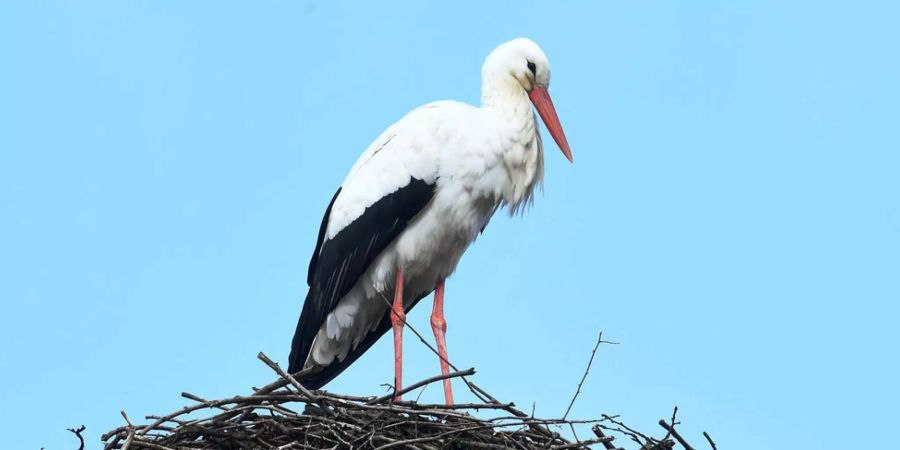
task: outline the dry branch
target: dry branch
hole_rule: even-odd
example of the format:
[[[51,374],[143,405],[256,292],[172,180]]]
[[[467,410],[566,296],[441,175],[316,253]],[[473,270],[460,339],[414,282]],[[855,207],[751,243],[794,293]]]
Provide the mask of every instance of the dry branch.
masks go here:
[[[588,375],[594,359],[597,350],[601,343],[614,344],[619,344],[616,342],[602,340],[602,331],[599,332],[597,341],[590,356],[587,366],[574,394],[563,416],[564,420],[568,415],[575,402]]]
[[[80,445],[79,446],[78,450],[84,450],[84,440],[82,435],[81,433],[87,428],[83,425],[82,425],[78,428],[70,428],[66,430],[69,431],[76,435],[76,436],[79,440]]]

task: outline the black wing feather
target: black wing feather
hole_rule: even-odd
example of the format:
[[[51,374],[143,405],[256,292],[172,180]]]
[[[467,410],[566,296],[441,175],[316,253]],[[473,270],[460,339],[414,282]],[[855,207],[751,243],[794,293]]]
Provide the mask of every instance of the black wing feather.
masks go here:
[[[332,208],[342,189],[343,188],[339,187],[332,198],[326,210],[322,220],[318,234],[316,246],[311,258],[308,269],[308,286],[312,286],[314,273],[316,268],[319,255],[323,244],[324,238]]]
[[[333,239],[325,240],[324,236],[332,206],[340,193],[339,189],[328,208],[320,229],[318,242],[310,264],[308,277],[309,289],[294,336],[290,357],[289,372],[294,373],[302,369],[316,334],[328,315],[352,288],[374,260],[406,227],[409,222],[431,201],[435,192],[435,185],[412,177],[409,184],[383,197],[366,209],[363,214],[337,233]],[[342,361],[333,363],[321,372],[301,381],[310,388],[317,388],[329,381],[368,349],[386,330],[382,324]]]

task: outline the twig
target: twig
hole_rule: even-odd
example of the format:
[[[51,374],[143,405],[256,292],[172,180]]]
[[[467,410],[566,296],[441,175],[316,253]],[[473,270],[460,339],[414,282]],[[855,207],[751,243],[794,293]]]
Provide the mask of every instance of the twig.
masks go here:
[[[261,388],[254,388],[254,395],[262,395],[270,393],[285,386],[289,385],[289,380],[285,378],[283,378],[264,386]],[[303,376],[312,372],[312,369],[305,369],[291,375],[294,377],[297,378],[303,378]]]
[[[675,406],[672,413],[671,420],[672,430],[676,424],[676,416],[678,411],[678,407],[676,406]],[[666,435],[660,440],[664,441],[667,440],[671,435],[671,431],[667,431]]]
[[[127,436],[124,444],[122,448],[122,450],[128,450],[130,447],[135,437],[135,430],[134,428],[130,428],[129,427]]]
[[[84,440],[81,434],[86,428],[84,425],[79,426],[81,427],[75,429],[71,428],[67,429],[67,431],[69,431],[75,434],[79,440],[80,444],[78,450],[84,450]]]
[[[316,401],[316,396],[295,379],[292,375],[286,373],[278,364],[273,361],[266,355],[262,352],[259,352],[257,357],[276,372],[280,376],[285,379],[298,390],[308,399],[312,401]]]
[[[580,441],[580,440],[577,434],[573,423],[570,423],[568,424],[572,433],[573,437],[576,442]]]
[[[570,402],[562,418],[565,419],[568,415],[576,400],[581,391],[582,386],[585,381],[587,377],[596,353],[598,348],[601,343],[618,344],[617,342],[603,341],[602,336],[602,331],[599,333],[597,341],[593,349],[589,360],[587,366],[579,383],[578,384],[577,389]]]
[[[183,392],[182,391],[181,396],[188,399],[193,400],[197,402],[204,403],[208,402],[210,401],[206,399],[190,393],[188,392]],[[223,406],[219,406],[216,408],[223,410],[227,410],[229,409]]]
[[[660,426],[667,430],[682,446],[686,450],[694,450],[693,447],[688,444],[679,433],[675,430],[674,425],[670,426],[665,420],[661,419],[659,422]]]
[[[557,450],[587,447],[594,444],[601,443],[607,443],[612,440],[611,437],[600,438],[590,439],[583,441],[571,443],[564,444],[559,446],[551,447],[551,449]]]
[[[703,434],[706,439],[712,448],[713,450],[717,450],[717,447],[715,443],[710,436],[706,431],[703,431]]]
[[[606,436],[598,425],[596,425],[591,429],[598,438],[607,438],[612,436]],[[613,450],[617,447],[612,443],[613,438],[602,442],[605,449],[609,450]]]
[[[604,414],[603,413],[602,418],[620,427],[620,429],[610,428],[606,428],[613,431],[617,431],[630,437],[637,443],[640,445],[651,444],[651,446],[660,442],[634,429],[629,427],[622,422],[616,419],[615,417]],[[645,442],[640,442],[642,438]],[[602,427],[605,427],[601,424],[598,424]]]
[[[367,404],[372,405],[380,403],[390,399],[395,398],[418,388],[434,382],[452,378],[472,375],[476,372],[474,368],[470,368],[466,370],[451,372],[445,375],[440,375],[429,378],[413,384],[394,393],[384,395],[373,400],[368,401]]]

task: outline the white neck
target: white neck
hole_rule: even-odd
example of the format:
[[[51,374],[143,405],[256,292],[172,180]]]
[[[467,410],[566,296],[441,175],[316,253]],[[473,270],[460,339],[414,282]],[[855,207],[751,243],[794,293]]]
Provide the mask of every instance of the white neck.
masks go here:
[[[500,74],[484,71],[482,78],[482,93],[481,98],[483,107],[503,110],[511,112],[526,109],[530,112],[531,106],[529,99],[526,92],[515,78],[507,74]]]
[[[510,213],[515,213],[532,201],[534,188],[543,181],[543,150],[531,102],[525,90],[517,80],[508,74],[484,71],[482,85],[482,108],[498,113],[506,126],[500,132],[509,133],[508,146],[503,149],[502,159],[509,178],[509,183],[504,192],[504,203],[509,207]]]

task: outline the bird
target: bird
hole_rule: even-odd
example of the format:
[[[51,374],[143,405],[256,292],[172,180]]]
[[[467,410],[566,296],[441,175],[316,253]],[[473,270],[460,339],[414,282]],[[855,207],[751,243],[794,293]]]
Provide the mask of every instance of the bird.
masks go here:
[[[402,336],[407,312],[426,296],[435,293],[430,325],[435,337],[442,375],[449,373],[446,339],[446,320],[443,313],[445,280],[454,272],[463,254],[483,231],[497,210],[506,209],[512,217],[532,205],[536,188],[543,187],[544,163],[543,144],[534,108],[565,157],[573,163],[571,151],[548,90],[551,76],[550,64],[543,50],[529,38],[518,38],[500,44],[488,54],[481,68],[481,107],[451,100],[435,101],[412,110],[377,137],[359,157],[325,209],[307,274],[308,289],[292,342],[288,368],[307,389],[320,389],[366,352],[388,329],[393,331],[396,400],[401,400],[402,378]],[[454,403],[450,378],[443,379],[446,404]]]

